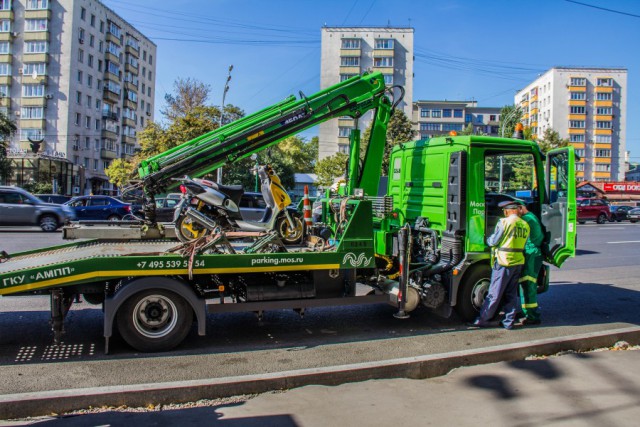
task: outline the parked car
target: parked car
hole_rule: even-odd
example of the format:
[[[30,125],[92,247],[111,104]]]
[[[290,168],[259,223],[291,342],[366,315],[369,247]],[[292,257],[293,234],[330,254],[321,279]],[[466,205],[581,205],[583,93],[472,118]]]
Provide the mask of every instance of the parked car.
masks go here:
[[[123,219],[126,215],[130,215],[132,212],[131,204],[123,202],[112,197],[106,196],[78,196],[65,203],[65,205],[71,207],[75,212],[78,220],[104,220],[115,221]]]
[[[578,223],[583,224],[588,220],[594,220],[599,224],[603,224],[611,219],[611,213],[610,208],[607,202],[601,199],[585,199],[579,198],[577,201],[577,209]]]
[[[180,200],[176,198],[155,198],[156,208],[156,222],[173,222],[174,211]]]
[[[52,232],[70,221],[75,219],[75,214],[73,210],[66,206],[57,204],[47,203],[38,198],[21,188],[12,186],[0,186],[0,225],[35,225],[40,226],[43,231]]]
[[[623,220],[628,220],[628,212],[634,208],[631,206],[622,205],[618,206],[614,205],[615,206],[610,206],[611,216],[610,220],[611,222],[615,221],[620,222]]]
[[[61,204],[62,204],[68,201],[73,197],[64,195],[57,194],[36,194],[35,196],[37,197],[46,203]]]
[[[640,221],[640,208],[634,208],[630,210],[629,210],[627,214],[627,218],[628,218],[630,222],[635,223],[639,221]]]

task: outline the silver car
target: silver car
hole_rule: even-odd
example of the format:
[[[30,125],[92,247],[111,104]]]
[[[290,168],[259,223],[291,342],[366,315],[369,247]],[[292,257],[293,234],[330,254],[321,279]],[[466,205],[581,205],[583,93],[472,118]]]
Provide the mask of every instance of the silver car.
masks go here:
[[[73,210],[67,206],[45,202],[19,187],[9,186],[0,186],[0,225],[7,226],[36,225],[41,227],[42,231],[51,232],[70,221],[75,219],[75,214]]]

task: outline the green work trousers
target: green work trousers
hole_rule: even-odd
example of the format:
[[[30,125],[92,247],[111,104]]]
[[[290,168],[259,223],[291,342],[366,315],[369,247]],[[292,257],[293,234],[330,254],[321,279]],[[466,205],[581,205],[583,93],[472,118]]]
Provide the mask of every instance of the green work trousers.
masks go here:
[[[520,293],[522,310],[527,319],[534,321],[540,320],[540,313],[537,300],[537,281],[538,275],[542,266],[542,262],[543,258],[541,252],[537,251],[533,253],[525,253],[525,264],[519,281],[520,287]]]

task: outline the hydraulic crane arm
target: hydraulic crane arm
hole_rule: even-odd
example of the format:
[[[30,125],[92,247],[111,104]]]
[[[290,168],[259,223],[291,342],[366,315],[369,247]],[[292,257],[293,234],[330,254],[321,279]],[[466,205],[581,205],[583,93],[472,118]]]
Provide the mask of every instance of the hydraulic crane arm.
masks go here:
[[[332,118],[347,116],[357,119],[370,110],[375,110],[374,121],[365,164],[363,171],[349,170],[349,177],[357,177],[358,184],[366,179],[369,187],[373,187],[369,181],[375,179],[375,190],[380,176],[380,168],[386,135],[386,130],[392,107],[381,72],[353,77],[306,98],[301,92],[301,99],[290,96],[281,102],[226,125],[141,162],[138,169],[138,175],[143,182],[145,193],[152,195],[173,185],[172,178],[185,175],[200,177],[226,164],[234,162],[265,149],[283,139]]]

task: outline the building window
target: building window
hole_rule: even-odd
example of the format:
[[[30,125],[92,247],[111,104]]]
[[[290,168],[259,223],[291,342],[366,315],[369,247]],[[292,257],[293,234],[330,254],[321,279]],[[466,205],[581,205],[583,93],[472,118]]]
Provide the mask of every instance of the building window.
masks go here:
[[[584,163],[575,163],[576,171],[578,171],[583,172],[584,170]]]
[[[0,10],[11,10],[11,0],[0,0]]]
[[[584,106],[571,106],[570,109],[570,114],[585,114],[586,109],[585,108]]]
[[[121,30],[119,26],[113,22],[109,20],[108,25],[108,32],[112,34],[118,38],[120,38],[121,34]]]
[[[598,78],[596,81],[596,85],[599,86],[608,87],[612,87],[613,85],[613,80],[610,78]]]
[[[83,71],[79,70],[77,73],[77,79],[78,83],[82,83],[83,79]]]
[[[596,93],[596,100],[612,100],[612,93]]]
[[[570,142],[575,143],[581,143],[585,142],[585,135],[583,134],[574,134],[570,135]]]
[[[77,91],[76,96],[76,103],[79,105],[81,105],[82,95],[83,94],[79,91]]]
[[[104,23],[105,25],[104,21],[100,21],[99,30],[102,33],[104,33]]]
[[[87,75],[87,86],[91,88],[92,87],[93,77],[92,75]]]
[[[152,65],[153,63],[153,57],[150,53],[149,55],[149,64]]]
[[[110,41],[107,44],[107,51],[116,56],[117,57],[119,57],[121,52],[121,48],[114,43]]]
[[[151,97],[151,89],[150,85],[147,89],[147,96],[150,97]],[[386,81],[386,77],[385,79],[385,83],[387,83]]]
[[[81,49],[79,49],[78,52],[78,61],[79,63],[83,63],[84,59],[84,51]]]
[[[144,61],[148,60],[147,59],[147,51],[145,50],[143,50],[142,56]]]
[[[93,168],[94,170],[98,170],[99,161],[96,159],[94,159],[93,162]]]
[[[139,44],[138,40],[129,35],[128,35],[126,43],[126,45],[131,47],[136,50],[139,50]]]
[[[81,12],[80,16],[82,20],[85,20],[86,18],[86,9],[83,7],[81,7]]]
[[[11,64],[9,63],[0,63],[0,76],[11,76],[12,72],[11,71]]]
[[[44,108],[42,107],[21,107],[21,116],[20,114],[21,119],[42,119],[44,116]]]
[[[11,21],[9,20],[0,20],[0,32],[6,33],[11,31]]]
[[[580,78],[572,77],[570,80],[570,86],[582,86],[582,87],[586,86],[586,78]]]
[[[609,143],[609,145],[612,141],[612,136],[610,135],[596,135],[595,138],[595,142],[598,143]]]
[[[431,117],[434,118],[441,118],[442,116],[442,110],[438,109],[433,109],[431,112]]]
[[[612,127],[612,122],[610,121],[596,121],[596,128],[599,129],[611,129]]]
[[[570,95],[570,99],[573,100],[586,100],[586,93],[584,92],[571,92]]]
[[[453,110],[454,118],[462,118],[463,116],[463,110],[461,109],[455,109]]]
[[[0,54],[9,54],[10,52],[10,43],[8,42],[0,42]]]
[[[91,27],[95,27],[96,16],[93,13],[90,18],[90,23]]]
[[[39,10],[48,9],[48,0],[27,0],[26,3],[26,10]]]
[[[87,94],[86,99],[87,97],[86,101],[86,105],[89,107],[91,107],[92,103],[92,98],[89,94],[88,96]]]
[[[465,123],[469,123],[472,122],[473,118],[472,114],[468,113],[466,113],[465,116]]]
[[[24,27],[26,32],[43,31],[47,31],[47,26],[48,20],[46,19],[25,19],[25,27]]]
[[[442,126],[442,130],[445,131],[462,131],[463,129],[463,125],[460,123],[443,123]]]
[[[90,129],[91,125],[91,117],[87,116],[85,118],[85,128]]]
[[[475,120],[479,123],[484,123],[484,116],[482,114],[478,114],[477,116],[477,120]]]
[[[439,123],[420,123],[420,130],[423,131],[441,131],[441,124]]]
[[[496,115],[490,115],[489,117],[489,121],[491,122],[495,122],[496,120]]]
[[[585,150],[583,149],[575,149],[575,155],[580,157],[584,157],[585,155]]]
[[[595,171],[600,172],[610,172],[611,165],[606,163],[596,163],[595,166]]]
[[[26,41],[24,44],[24,53],[47,53],[48,51],[48,42],[44,41]]]
[[[595,157],[608,158],[612,157],[611,156],[611,150],[607,149],[596,149],[595,152]]]
[[[612,107],[597,107],[596,112],[597,115],[612,115]]]
[[[33,97],[40,97],[44,96],[44,85],[40,84],[23,84],[22,87],[22,97],[28,98]]]
[[[103,64],[102,60],[98,60],[98,67],[97,67],[99,72],[102,72],[102,64]]]
[[[359,39],[342,39],[341,44],[342,42],[341,48],[344,49],[360,49],[361,40]]]
[[[150,70],[148,73],[148,80],[152,80],[152,73]]]
[[[96,109],[99,110],[100,110],[101,106],[101,101],[100,99],[96,99],[95,106]]]
[[[339,137],[349,137],[352,129],[353,128],[349,127],[340,126],[339,129]]]
[[[585,128],[585,121],[574,120],[570,120],[572,121],[569,121],[569,127],[572,128]]]
[[[442,117],[445,118],[451,118],[452,116],[452,110],[450,109],[443,109],[442,112]]]
[[[394,47],[394,40],[392,39],[376,39],[375,42],[375,49],[393,49]]]
[[[120,85],[110,80],[107,80],[105,84],[105,88],[109,91],[114,93],[120,95],[121,91],[121,89]]]
[[[0,97],[9,97],[10,94],[9,85],[3,84],[4,85],[0,85]]]
[[[132,91],[126,91],[126,99],[137,103],[138,100],[137,93]]]
[[[393,67],[393,57],[375,57],[374,60],[374,67]]]
[[[359,66],[360,64],[360,58],[358,57],[341,57],[341,61],[340,65],[343,66]]]
[[[420,111],[420,117],[430,117],[430,110],[425,108],[422,108]]]
[[[100,121],[99,119],[95,119],[95,123],[94,127],[96,131],[99,131],[100,129]]]
[[[23,74],[31,76],[36,75],[36,76],[41,75],[46,75],[46,63],[25,63],[23,69]]]
[[[38,140],[43,139],[44,135],[42,129],[34,128],[22,128],[20,131],[20,140],[23,141],[28,141],[29,139],[34,140]]]
[[[87,61],[88,66],[92,68],[93,67],[93,63],[94,59],[93,55],[89,54],[88,57],[88,63]]]
[[[115,63],[111,61],[106,61],[106,71],[118,77],[120,73],[120,66]]]

